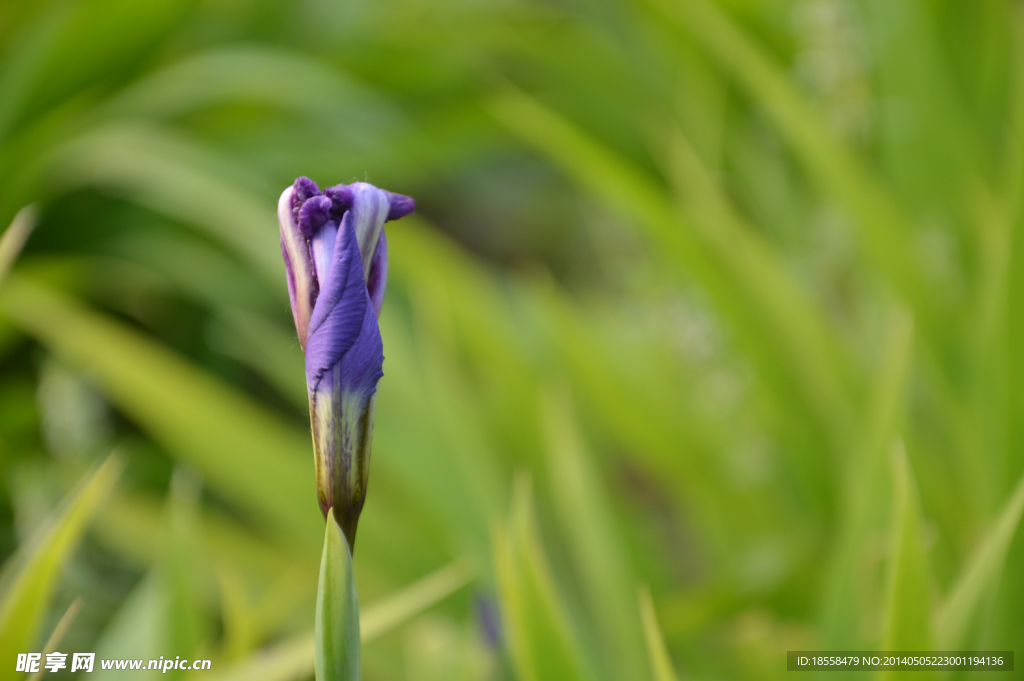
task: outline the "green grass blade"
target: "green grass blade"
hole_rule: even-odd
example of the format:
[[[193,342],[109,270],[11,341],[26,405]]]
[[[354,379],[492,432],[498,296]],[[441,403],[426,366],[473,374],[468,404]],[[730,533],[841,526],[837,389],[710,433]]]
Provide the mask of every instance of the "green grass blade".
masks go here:
[[[98,508],[114,484],[123,467],[122,461],[113,454],[74,492],[65,499],[59,512],[24,545],[6,565],[0,582],[3,586],[0,598],[0,659],[14,661],[18,653],[32,650],[38,628],[49,605],[49,600],[60,574],[60,570]],[[12,665],[5,665],[0,671],[0,679],[12,679],[17,677]]]
[[[249,310],[266,309],[280,298],[280,281],[254,281],[252,269],[247,267],[232,253],[212,242],[206,235],[176,228],[174,222],[154,216],[154,222],[145,229],[130,230],[102,244],[102,252],[119,260],[126,260],[159,276],[171,295],[186,296],[205,306],[215,309],[240,307]],[[120,284],[120,277],[113,272],[105,273],[101,268],[95,277],[102,283],[113,281]]]
[[[448,548],[434,558],[435,563],[470,551],[481,564],[489,554],[487,518],[498,512],[501,486],[495,481],[501,479],[493,469],[496,459],[489,442],[481,440],[474,430],[478,417],[474,414],[475,404],[470,401],[467,408],[472,416],[463,416],[462,408],[466,403],[457,386],[434,382],[439,373],[444,373],[440,358],[431,343],[405,324],[396,308],[385,306],[380,321],[382,333],[388,348],[386,375],[382,381],[377,404],[377,423],[403,423],[399,428],[376,427],[374,438],[375,465],[379,472],[401,485],[420,508],[436,518],[439,526],[447,528],[448,536],[443,539]]]
[[[196,531],[199,552],[216,565],[225,565],[260,583],[271,581],[288,572],[293,573],[299,583],[314,584],[319,567],[315,554],[295,554],[292,544],[269,541],[218,509],[205,506],[201,512]],[[135,491],[126,491],[112,496],[96,516],[94,534],[97,540],[138,567],[147,567],[159,559],[165,540],[166,529],[164,503],[154,495]],[[308,594],[312,595],[313,586],[308,586]]]
[[[167,646],[183,657],[194,655],[207,638],[206,623],[201,614],[198,594],[200,571],[204,561],[197,560],[198,552],[197,532],[199,523],[200,482],[193,473],[183,468],[178,468],[172,476],[168,505],[166,542],[159,566],[161,573],[167,617]],[[179,670],[170,670],[173,676],[180,677],[185,674]]]
[[[162,655],[166,655],[166,595],[158,572],[154,569],[146,574],[122,603],[112,619],[95,644],[96,659],[157,659]],[[124,676],[124,670],[102,670],[97,662],[92,678],[101,681],[110,681]],[[142,671],[137,674],[137,678],[156,679],[162,674]]]
[[[571,630],[568,615],[541,547],[533,515],[529,480],[519,477],[513,493],[512,510],[508,527],[495,526],[493,533],[495,570],[505,633],[516,672],[522,681],[538,681],[550,679],[569,681],[587,681],[592,677],[586,672],[580,647]]]
[[[933,603],[931,572],[924,544],[923,527],[916,483],[902,444],[898,443],[892,450],[895,500],[892,526],[892,545],[889,564],[889,585],[884,650],[926,651],[932,649]]]
[[[212,675],[208,673],[201,675],[211,681],[297,681],[310,678],[315,672],[315,646],[313,633],[308,631],[275,644],[254,654],[246,660],[223,671],[219,671]],[[193,678],[200,678],[197,673]]]
[[[804,100],[786,73],[778,66],[716,6],[704,0],[688,0],[672,3],[665,0],[650,0],[657,11],[690,34],[765,108],[804,164],[809,175],[814,178],[854,216],[867,253],[895,287],[914,305],[917,313],[926,315],[931,307],[923,287],[923,278],[906,241],[906,221],[894,200],[849,150],[829,130],[827,125]]]
[[[712,456],[719,444],[713,430],[701,419],[677,407],[678,394],[669,381],[654,382],[631,371],[632,365],[596,332],[589,318],[548,280],[534,286],[530,293],[544,324],[549,341],[560,353],[560,359],[578,390],[577,399],[591,410],[596,411],[623,442],[628,442],[652,469],[671,480],[687,480],[702,474],[708,464],[700,455]]]
[[[42,654],[44,658],[48,654],[57,651],[64,636],[77,616],[82,606],[82,599],[80,595],[72,603],[61,617],[50,636],[42,648]],[[44,673],[46,672],[45,667],[41,667],[39,671],[35,672],[27,681],[39,681]]]
[[[576,125],[523,92],[510,90],[488,102],[488,108],[498,121],[557,162],[596,198],[639,224],[670,272],[679,277],[680,267],[695,277],[715,300],[719,311],[732,324],[735,335],[756,362],[761,376],[770,379],[778,392],[798,391],[804,410],[810,410],[837,443],[843,440],[849,409],[843,377],[849,374],[841,348],[824,317],[811,305],[809,296],[797,286],[769,247],[740,225],[734,215],[713,199],[711,218],[692,219],[689,211],[680,211],[650,175],[579,129]],[[686,144],[674,144],[675,160],[693,195],[721,194]],[[706,213],[707,199],[692,212]],[[779,403],[793,404],[788,396]]]
[[[699,257],[695,243],[687,231],[678,229],[670,217],[671,207],[667,197],[650,176],[637,167],[616,156],[580,130],[572,123],[520,90],[511,88],[486,103],[487,108],[497,121],[560,164],[587,189],[627,217],[640,217],[650,236],[659,243],[670,246],[674,254],[694,265]]]
[[[2,283],[9,269],[21,251],[35,225],[35,210],[33,206],[27,206],[18,212],[12,222],[0,237],[0,283]]]
[[[884,502],[890,495],[887,483],[889,477],[886,458],[888,444],[894,440],[904,410],[913,348],[913,326],[911,317],[904,309],[894,307],[888,315],[883,346],[875,362],[877,368],[869,391],[866,424],[861,440],[853,446],[846,468],[839,532],[833,551],[823,606],[823,642],[828,649],[860,649],[869,644],[859,627],[871,616],[867,611],[875,605],[871,594],[877,590],[862,572],[872,552],[872,537],[881,532],[886,523]]]
[[[208,332],[210,344],[227,356],[231,357],[261,373],[267,381],[292,403],[303,410],[307,409],[309,399],[305,383],[304,358],[293,329],[285,330],[262,315],[239,308],[224,308],[212,320]]]
[[[869,0],[860,4],[864,12],[863,30],[872,47],[872,95],[878,109],[875,137],[880,148],[878,157],[890,186],[897,190],[907,208],[935,210],[942,206],[954,213],[964,214],[968,201],[964,187],[988,182],[993,175],[988,172],[995,160],[991,141],[980,137],[971,99],[961,88],[963,84],[955,77],[949,54],[944,54],[942,46],[946,33],[939,20],[941,11],[929,2],[913,1],[896,6],[884,0]],[[981,235],[965,220],[951,226],[964,228],[962,238],[969,243]],[[900,122],[901,116],[911,117],[916,121],[914,135],[907,135]]]
[[[0,66],[0,87],[11,94],[0,103],[0,139],[17,131],[17,125],[44,106],[94,87],[122,65],[144,60],[162,44],[162,40],[193,3],[192,0],[159,0],[141,5],[125,0],[90,0],[80,3],[51,2],[14,42],[22,48],[13,54],[4,54],[7,58]]]
[[[167,650],[184,658],[196,657],[209,643],[207,622],[203,615],[203,581],[205,562],[199,543],[200,483],[193,473],[179,467],[173,474],[169,492],[159,509],[149,533],[158,541],[152,565],[121,605],[95,645],[98,659],[144,659],[144,670],[136,673],[136,677],[151,679],[162,678],[183,679],[188,672],[180,670],[147,670],[148,661],[169,656]],[[100,679],[117,678],[124,671],[100,669],[98,663],[94,671]]]
[[[605,661],[615,678],[643,679],[643,642],[630,587],[634,580],[620,541],[616,535],[616,520],[598,473],[576,425],[569,396],[566,392],[549,389],[541,398],[541,418],[546,432],[548,463],[555,508],[584,589],[588,605],[596,620]]]
[[[364,643],[375,639],[398,626],[469,583],[475,578],[475,572],[465,561],[457,560],[402,590],[367,608],[360,618],[361,639]]]
[[[678,681],[678,677],[669,656],[661,630],[658,624],[656,611],[654,607],[649,588],[645,586],[638,588],[638,599],[640,614],[643,625],[643,631],[646,641],[651,674],[654,681]]]
[[[357,681],[360,677],[360,645],[358,604],[354,576],[352,572],[352,558],[347,540],[334,518],[333,509],[329,509],[326,521],[325,539],[320,572],[316,609],[314,633],[315,649],[315,676],[318,681]]]
[[[255,513],[258,518],[290,540],[314,545],[318,517],[308,464],[310,447],[308,435],[206,374],[181,357],[126,326],[13,274],[0,294],[0,312],[70,365],[86,369],[114,404],[147,431],[173,455],[203,474],[205,481],[229,499]]]
[[[120,116],[176,117],[228,102],[249,102],[316,113],[337,110],[339,106],[351,107],[356,103],[365,105],[370,101],[368,93],[320,61],[289,51],[258,46],[219,48],[186,58],[163,69],[128,87],[106,104],[104,112]]]
[[[774,338],[776,344],[770,360],[762,362],[762,373],[775,366],[784,367],[783,371],[794,375],[806,402],[837,440],[846,439],[851,409],[848,394],[851,383],[851,370],[842,345],[823,314],[814,304],[809,294],[788,271],[770,242],[760,238],[756,228],[745,221],[706,167],[687,139],[677,130],[669,144],[674,180],[692,208],[687,214],[718,262],[728,270],[728,279],[733,282],[742,311],[732,315],[741,319],[755,316],[749,311],[757,310],[769,321],[760,328],[746,321],[747,335],[758,337],[757,345],[763,344],[767,338]]]
[[[476,574],[464,560],[457,560],[361,611],[359,627],[361,644],[366,644],[394,629],[468,584]],[[305,632],[257,653],[247,660],[219,673],[208,681],[291,681],[307,678],[314,673],[314,632]]]
[[[944,606],[939,610],[936,627],[936,637],[940,650],[955,650],[964,644],[970,627],[983,601],[983,597],[997,584],[1001,576],[1007,554],[1019,526],[1024,507],[1024,477],[1022,477],[993,525],[956,581]]]
[[[277,243],[277,227],[271,202],[253,194],[252,187],[264,185],[262,178],[252,175],[252,168],[242,168],[204,145],[156,126],[123,122],[94,129],[57,149],[47,157],[50,170],[50,184],[62,191],[91,187],[129,196],[135,202],[156,212],[198,227],[240,256],[271,285],[279,287],[285,274],[279,251],[269,245]]]

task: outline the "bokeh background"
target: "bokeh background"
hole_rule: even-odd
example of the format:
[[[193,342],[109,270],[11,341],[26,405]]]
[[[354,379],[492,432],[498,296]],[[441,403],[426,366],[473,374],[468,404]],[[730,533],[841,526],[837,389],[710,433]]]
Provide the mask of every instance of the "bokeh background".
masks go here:
[[[1024,14],[1011,0],[86,0],[0,1],[0,215],[2,271],[27,241],[0,285],[0,678],[14,678],[14,653],[52,649],[111,657],[210,657],[213,670],[166,677],[281,681],[311,678],[313,606],[323,527],[316,503],[302,361],[289,310],[274,211],[279,192],[301,174],[324,185],[363,180],[417,198],[417,215],[387,225],[391,264],[382,328],[386,358],[377,407],[371,483],[354,556],[364,627],[363,672],[367,680],[773,679],[784,676],[786,650],[1008,650],[1024,641],[1024,356],[1024,262],[1021,191],[1024,150]],[[145,673],[95,673],[85,678],[148,678]]]

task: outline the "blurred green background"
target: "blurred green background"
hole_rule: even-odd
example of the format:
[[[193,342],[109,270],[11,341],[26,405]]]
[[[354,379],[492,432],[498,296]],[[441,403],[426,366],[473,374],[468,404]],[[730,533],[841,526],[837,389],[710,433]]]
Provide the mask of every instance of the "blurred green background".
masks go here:
[[[289,311],[275,217],[277,195],[300,174],[326,185],[361,180],[417,198],[417,215],[388,225],[390,280],[381,323],[386,358],[379,390],[371,481],[354,560],[364,623],[363,673],[366,680],[497,679],[770,679],[784,677],[786,650],[1007,650],[1024,641],[1024,477],[1024,253],[1021,236],[1024,153],[1024,6],[1013,0],[249,0],[0,1],[0,225],[7,229],[0,255],[0,429],[0,679],[14,678],[14,653],[53,649],[112,657],[210,657],[213,670],[166,677],[282,681],[312,678],[312,611],[323,526],[315,496],[302,358]]]

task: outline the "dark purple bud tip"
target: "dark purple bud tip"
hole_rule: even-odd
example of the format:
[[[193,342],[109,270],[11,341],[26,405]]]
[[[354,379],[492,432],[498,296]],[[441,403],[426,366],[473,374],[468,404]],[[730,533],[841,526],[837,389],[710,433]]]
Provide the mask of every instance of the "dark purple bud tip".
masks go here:
[[[320,194],[320,190],[318,185],[308,177],[303,176],[296,179],[293,186],[294,187],[293,202],[298,205],[300,205],[312,197]]]
[[[303,204],[299,210],[298,221],[300,230],[306,237],[311,237],[315,231],[325,224],[330,218],[331,200],[325,196],[313,196]]]
[[[319,185],[304,175],[295,181],[295,195],[299,201],[307,201],[319,194]]]
[[[395,220],[410,214],[415,210],[415,201],[411,197],[403,195],[387,192],[390,204],[390,208],[386,220]]]
[[[333,216],[339,219],[343,216],[344,212],[350,208],[352,203],[352,189],[344,184],[340,184],[335,186],[326,188],[323,194],[332,200],[332,212]]]

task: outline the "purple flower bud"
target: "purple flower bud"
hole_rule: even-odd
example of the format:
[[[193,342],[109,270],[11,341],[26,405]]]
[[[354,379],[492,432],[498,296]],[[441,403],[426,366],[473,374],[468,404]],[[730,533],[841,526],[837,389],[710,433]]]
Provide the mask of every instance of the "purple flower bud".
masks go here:
[[[325,516],[331,507],[350,543],[354,544],[355,531],[366,493],[377,383],[382,376],[383,350],[378,324],[387,275],[387,251],[383,223],[411,213],[415,204],[411,198],[386,192],[364,182],[330,187],[321,192],[316,184],[304,176],[283,192],[277,206],[293,316],[305,359],[319,503]]]

